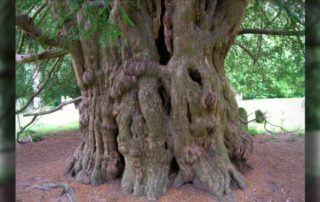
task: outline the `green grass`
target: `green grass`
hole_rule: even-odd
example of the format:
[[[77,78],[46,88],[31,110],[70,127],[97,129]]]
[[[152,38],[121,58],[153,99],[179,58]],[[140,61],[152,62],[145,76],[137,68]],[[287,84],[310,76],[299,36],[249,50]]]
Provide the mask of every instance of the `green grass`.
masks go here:
[[[269,132],[265,130],[263,122],[262,124],[261,124],[253,122],[249,124],[249,127],[247,132],[252,136],[260,135],[269,134],[273,135],[279,133],[284,133],[288,132],[292,133],[292,134],[289,141],[296,141],[297,138],[304,136],[305,132],[304,129],[300,128],[292,129],[288,129],[284,128],[285,130],[286,131],[281,130],[281,128],[268,125],[266,127],[268,130],[272,132],[272,133]],[[283,127],[282,124],[281,126]]]
[[[46,133],[54,131],[58,131],[71,130],[78,129],[79,127],[79,121],[73,121],[63,124],[58,124],[60,125],[54,124],[44,124],[42,123],[36,124],[30,127],[29,129],[37,133]]]
[[[79,129],[79,121],[77,120],[69,122],[62,124],[51,124],[37,123],[33,125],[24,132],[21,136],[22,137],[23,137],[29,134],[32,137],[33,141],[38,141],[42,140],[45,136],[49,135],[51,132],[62,131],[66,131]]]
[[[269,133],[264,129],[264,124],[262,123],[263,124],[253,122],[249,124],[248,133],[252,136],[267,134]],[[268,129],[269,130],[273,132],[280,132],[280,130],[276,128],[272,127],[267,127]]]
[[[255,136],[259,134],[261,134],[257,129],[257,128],[258,127],[252,126],[248,128],[248,132],[251,136]]]

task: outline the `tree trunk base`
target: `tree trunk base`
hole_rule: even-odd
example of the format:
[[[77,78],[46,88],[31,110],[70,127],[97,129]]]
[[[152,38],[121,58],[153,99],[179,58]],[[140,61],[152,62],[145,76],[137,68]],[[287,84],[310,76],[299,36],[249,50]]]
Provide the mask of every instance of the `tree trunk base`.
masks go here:
[[[84,184],[99,185],[108,181],[116,179],[121,175],[122,169],[122,161],[118,153],[116,151],[110,155],[101,157],[97,161],[96,156],[93,148],[88,148],[83,145],[85,145],[84,140],[77,149],[73,156],[68,159],[66,164],[65,171],[66,175],[71,177],[75,177],[76,181]]]

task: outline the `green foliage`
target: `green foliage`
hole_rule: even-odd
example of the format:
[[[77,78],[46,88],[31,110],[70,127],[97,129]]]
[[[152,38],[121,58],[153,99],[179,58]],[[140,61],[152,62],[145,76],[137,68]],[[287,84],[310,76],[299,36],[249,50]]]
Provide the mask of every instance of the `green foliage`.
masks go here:
[[[247,115],[248,117],[247,112],[243,107],[240,107],[239,110],[239,114],[241,118],[247,119]]]
[[[135,27],[135,25],[128,15],[127,14],[123,8],[120,8],[121,15],[123,19],[126,24],[133,27],[134,25]]]
[[[255,121],[258,123],[264,123],[266,121],[265,116],[265,114],[260,110],[256,110],[255,113]]]
[[[43,105],[56,106],[60,104],[61,100],[61,96],[68,96],[73,98],[80,96],[80,92],[72,67],[70,55],[65,57],[53,73],[44,89],[39,95],[41,99],[41,104]],[[34,80],[35,75],[41,74],[40,84],[36,85],[37,88],[43,86],[47,79],[48,73],[54,61],[41,61],[31,64],[21,64],[17,65],[16,72],[16,100],[20,99],[26,101],[34,94],[36,90],[32,87]],[[39,73],[35,73],[35,69],[37,69]]]
[[[25,65],[25,68],[20,68],[16,70],[16,100],[20,98],[23,98],[33,93],[32,84],[32,72],[31,65]]]
[[[237,37],[235,43],[230,50],[225,65],[228,79],[233,88],[242,93],[245,99],[270,98],[276,97],[281,98],[300,97],[304,96],[304,37],[300,36],[278,36],[256,35],[245,34]],[[251,2],[248,8],[243,22],[241,28],[247,28],[273,30],[304,30],[304,2],[289,1],[290,3],[282,1],[269,2],[257,0]]]
[[[38,133],[33,130],[29,128],[27,129],[22,133],[20,134],[20,138],[27,138],[25,137],[29,136],[31,137],[33,142],[37,142],[42,140],[44,139],[44,135],[42,133]]]
[[[76,81],[72,67],[71,60],[70,56],[66,56],[62,63],[59,71],[53,78],[52,83],[49,87],[49,88],[45,90],[45,92],[41,94],[41,99],[44,105],[55,106],[59,105],[61,102],[61,96],[68,96],[74,98],[80,96],[80,91]]]
[[[122,33],[119,28],[116,24],[109,20],[109,16],[111,11],[108,5],[109,4],[109,0],[105,0],[105,7],[97,10],[95,7],[89,6],[85,6],[83,11],[84,15],[84,17],[88,20],[86,21],[90,21],[90,26],[87,25],[89,24],[83,23],[81,26],[81,33],[85,38],[89,38],[93,37],[98,36],[98,42],[106,47],[107,47],[111,44],[109,43],[113,43],[117,40],[116,39],[122,36]],[[121,14],[125,16],[124,20],[129,20],[127,21],[132,22],[123,9],[121,9]]]
[[[249,128],[247,132],[252,136],[255,136],[259,134],[259,132],[257,128],[258,127],[252,126],[250,127]]]

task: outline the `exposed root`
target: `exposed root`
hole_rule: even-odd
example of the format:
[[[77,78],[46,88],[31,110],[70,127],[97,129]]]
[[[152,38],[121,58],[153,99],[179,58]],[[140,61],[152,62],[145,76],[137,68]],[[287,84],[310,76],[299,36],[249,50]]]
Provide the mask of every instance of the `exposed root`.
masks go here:
[[[247,187],[245,178],[243,176],[234,166],[227,158],[229,158],[225,156],[218,152],[218,154],[211,156],[207,156],[199,161],[199,162],[192,165],[193,172],[195,173],[192,181],[195,186],[201,189],[213,194],[217,199],[221,199],[225,193],[227,195],[231,194],[231,188],[237,188],[244,189]]]
[[[96,155],[92,149],[86,150],[83,142],[77,149],[73,156],[68,159],[66,164],[65,173],[68,176],[75,177],[77,181],[81,183],[86,184],[98,185],[108,181],[116,179],[120,175],[122,170],[123,170],[121,161],[120,156],[117,152],[114,152],[109,155],[105,155],[104,157],[97,159],[94,158]]]
[[[74,191],[71,186],[67,183],[47,183],[49,184],[36,185],[32,187],[33,189],[44,190],[54,189],[61,188],[63,189],[63,192],[61,193],[66,193],[66,194],[68,198],[71,202],[78,202],[78,200],[75,195]]]

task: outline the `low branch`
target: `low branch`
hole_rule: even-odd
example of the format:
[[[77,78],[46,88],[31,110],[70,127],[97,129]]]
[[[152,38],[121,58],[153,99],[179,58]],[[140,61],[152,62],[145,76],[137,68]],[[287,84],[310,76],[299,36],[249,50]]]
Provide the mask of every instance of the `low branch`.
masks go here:
[[[59,47],[63,47],[67,49],[67,43],[63,42],[58,38],[53,38],[46,35],[42,33],[42,32],[34,23],[32,18],[25,14],[17,14],[16,17],[16,25],[26,32],[27,33],[32,37],[37,40],[41,43],[45,44],[49,46]]]
[[[26,129],[27,128],[36,120],[37,116],[34,116],[30,122],[23,127],[19,129],[21,130],[17,133],[17,141],[20,145],[22,142],[20,140],[20,136]]]
[[[54,48],[56,49],[51,49],[43,51],[37,54],[16,54],[16,62],[21,63],[26,63],[35,61],[40,60],[56,58],[62,56],[66,55],[68,52],[68,51],[58,48]]]
[[[81,100],[83,98],[80,96],[72,100],[64,102],[57,106],[56,108],[46,111],[39,112],[26,114],[22,115],[25,117],[30,116],[36,116],[49,114],[59,110],[63,107],[70,104],[74,103]]]
[[[303,36],[305,35],[305,31],[291,31],[277,30],[273,30],[255,29],[242,29],[238,34],[238,35],[247,34],[258,34],[271,35],[288,36]]]
[[[61,188],[63,189],[63,193],[66,193],[68,198],[71,202],[78,202],[78,201],[72,188],[68,183],[47,183],[49,184],[37,185],[36,185],[31,188],[35,189],[42,190],[47,190],[52,189]]]

